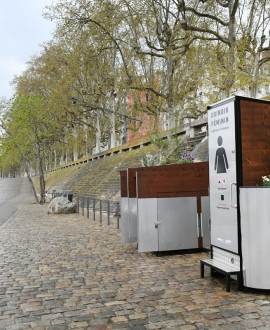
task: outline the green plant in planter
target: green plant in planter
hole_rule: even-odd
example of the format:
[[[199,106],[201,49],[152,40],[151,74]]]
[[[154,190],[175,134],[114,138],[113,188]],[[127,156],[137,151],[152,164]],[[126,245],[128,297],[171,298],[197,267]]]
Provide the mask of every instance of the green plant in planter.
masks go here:
[[[263,186],[270,186],[270,175],[266,176],[262,176]]]
[[[194,162],[194,158],[190,155],[192,154],[186,153],[181,153],[179,156],[179,158],[177,162],[177,164],[181,164],[192,163]]]
[[[155,160],[154,156],[148,153],[148,154],[143,157],[141,161],[141,163],[143,167],[154,166],[155,164]]]
[[[167,164],[166,161],[167,160],[161,160],[159,165],[162,166]]]

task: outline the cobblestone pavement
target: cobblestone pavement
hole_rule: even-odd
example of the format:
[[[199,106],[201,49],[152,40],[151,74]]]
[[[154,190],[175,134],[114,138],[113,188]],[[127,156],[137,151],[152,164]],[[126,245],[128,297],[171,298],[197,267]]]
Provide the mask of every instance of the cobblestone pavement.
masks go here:
[[[167,328],[182,329],[270,329],[270,293],[257,291],[237,292],[233,282],[230,294],[225,292],[225,281],[221,278],[211,278],[206,267],[206,278],[200,279],[199,260],[208,256],[206,252],[187,254],[167,254],[159,257],[152,254],[138,253],[134,244],[122,245],[120,233],[115,224],[110,227],[103,225],[76,214],[52,216],[46,213],[47,206],[26,203],[0,229],[0,329],[123,329],[163,329]]]

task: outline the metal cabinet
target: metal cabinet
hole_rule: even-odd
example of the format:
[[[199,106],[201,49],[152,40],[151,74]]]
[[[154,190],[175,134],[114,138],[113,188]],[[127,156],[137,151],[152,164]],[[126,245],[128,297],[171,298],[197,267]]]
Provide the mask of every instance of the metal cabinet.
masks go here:
[[[201,199],[201,224],[202,222],[201,229],[201,235],[203,239],[203,248],[210,248],[211,241],[210,238],[210,231],[211,227],[210,220],[210,201],[209,196],[202,196]]]
[[[121,211],[121,227],[122,239],[122,243],[128,243],[129,241],[129,214],[128,201],[128,197],[122,197],[120,201]]]
[[[269,238],[270,200],[270,187],[241,187],[240,192],[241,229],[243,277],[244,286],[259,289],[270,289],[270,265],[269,260],[270,242]]]
[[[208,189],[209,175],[208,163],[204,163],[182,164],[176,164],[165,166],[160,166],[137,168],[130,168],[125,171],[120,172],[121,178],[121,203],[122,225],[122,243],[134,242],[138,242],[138,252],[147,252],[179,250],[209,247],[210,241],[209,214],[209,204]]]
[[[206,238],[204,246],[209,245],[210,241],[209,226],[209,201],[208,197],[202,197],[202,212],[199,217],[197,210],[197,197],[176,197],[174,198],[156,198],[138,199],[138,251],[141,252],[168,251],[190,249],[198,248],[198,237],[201,235],[202,231],[206,234]],[[202,230],[199,228],[205,228]]]

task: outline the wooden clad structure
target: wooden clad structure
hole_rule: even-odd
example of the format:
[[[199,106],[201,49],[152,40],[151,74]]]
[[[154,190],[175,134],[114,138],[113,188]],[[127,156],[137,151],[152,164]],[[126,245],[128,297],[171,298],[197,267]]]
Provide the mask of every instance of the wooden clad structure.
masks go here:
[[[131,198],[135,198],[137,197],[136,186],[136,174],[137,168],[128,168],[127,173],[128,171],[128,197]]]
[[[120,171],[120,192],[121,198],[123,198],[128,197],[128,193],[127,176],[127,170],[122,170],[124,171]]]
[[[241,132],[240,140],[241,138],[242,160],[242,186],[254,186],[262,184],[261,176],[270,174],[270,102],[268,101],[240,98],[240,122],[239,133]]]
[[[208,162],[201,163],[177,164],[162,166],[131,168],[127,169],[126,173],[121,175],[121,196],[125,219],[122,219],[122,242],[134,242],[136,237],[139,252],[156,251],[164,251],[181,249],[200,248],[209,246],[210,241],[209,226],[209,201],[208,194],[209,172]],[[128,205],[126,210],[126,204],[122,194],[127,186]]]
[[[137,198],[158,198],[173,197],[196,196],[199,194],[201,196],[208,196],[209,172],[208,162],[199,162],[201,163],[183,164],[177,164],[162,166],[146,167],[137,169],[138,184]]]

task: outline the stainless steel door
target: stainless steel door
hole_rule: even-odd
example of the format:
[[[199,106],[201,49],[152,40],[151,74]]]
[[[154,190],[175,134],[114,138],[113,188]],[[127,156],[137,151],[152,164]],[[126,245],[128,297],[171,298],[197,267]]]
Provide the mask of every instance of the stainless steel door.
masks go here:
[[[129,242],[129,212],[128,201],[128,197],[122,197],[120,202],[121,204],[121,227],[122,239],[122,243],[126,243]]]
[[[196,197],[177,197],[175,198],[159,198],[157,201],[158,213],[158,251],[164,251],[196,248],[198,247],[197,228],[197,204]]]
[[[270,241],[269,237],[270,235],[270,187],[252,187],[248,188],[240,188],[240,201],[241,223],[242,249],[242,261],[244,285],[251,288],[262,289],[270,289],[270,265],[269,261]]]
[[[121,221],[122,239],[122,243],[126,243],[137,242],[137,199],[135,198],[127,198],[123,197],[125,198],[121,198]]]
[[[128,220],[129,226],[129,242],[137,242],[137,198],[129,198],[129,222]]]
[[[201,209],[202,213],[201,218],[202,216],[202,229],[203,243],[203,247],[205,248],[209,248],[210,246],[210,205],[209,196],[202,196],[201,199]]]
[[[158,219],[157,216],[157,198],[147,198],[143,199],[138,199],[138,210],[137,208],[138,214],[138,252],[149,252],[158,251],[158,228],[156,224]]]

